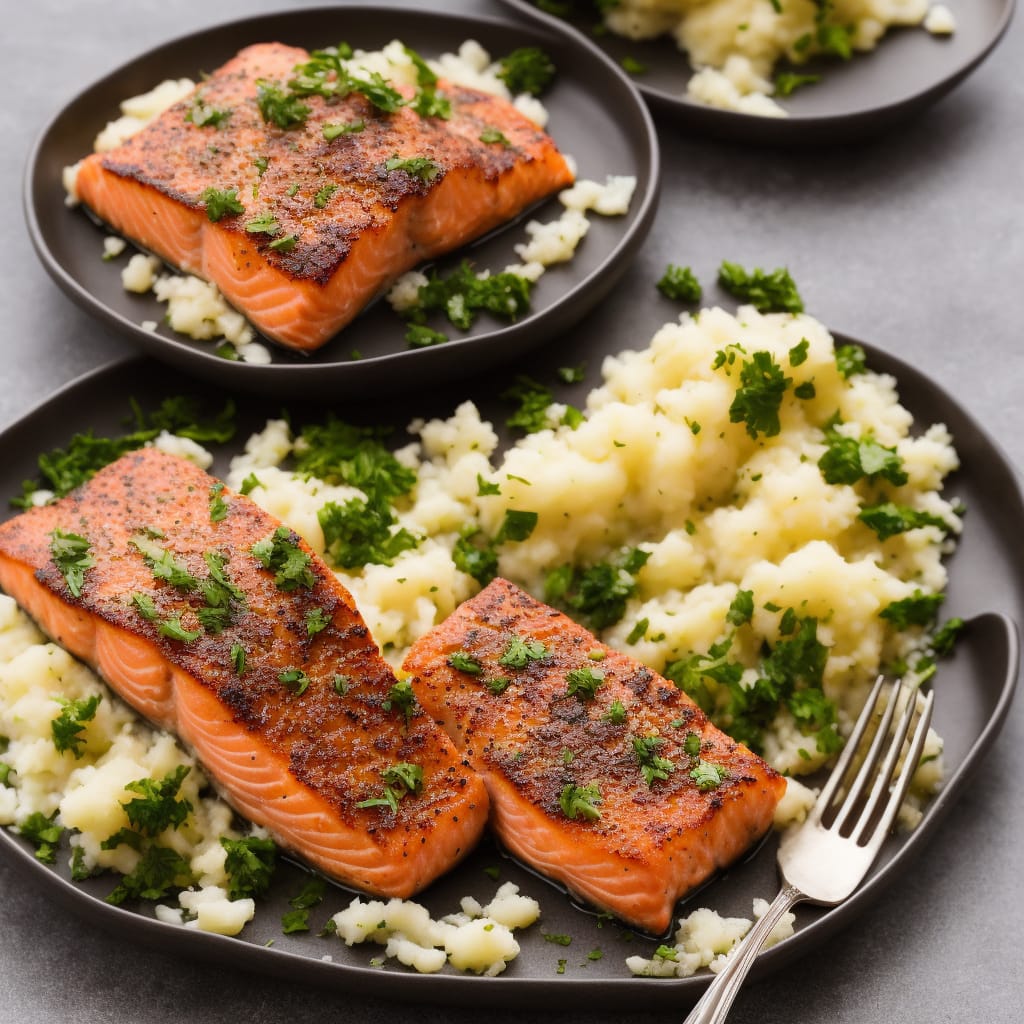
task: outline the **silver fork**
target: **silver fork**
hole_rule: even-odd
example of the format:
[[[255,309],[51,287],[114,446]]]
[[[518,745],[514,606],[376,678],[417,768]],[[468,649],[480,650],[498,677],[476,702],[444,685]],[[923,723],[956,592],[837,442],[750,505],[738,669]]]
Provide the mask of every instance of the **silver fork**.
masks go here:
[[[787,911],[800,900],[833,907],[848,898],[864,878],[891,828],[921,757],[932,713],[933,693],[919,701],[917,690],[899,680],[887,688],[879,677],[833,770],[805,822],[783,834],[777,857],[783,885],[767,911],[754,925],[686,1019],[685,1024],[719,1024],[724,1021],[746,975],[766,940]]]

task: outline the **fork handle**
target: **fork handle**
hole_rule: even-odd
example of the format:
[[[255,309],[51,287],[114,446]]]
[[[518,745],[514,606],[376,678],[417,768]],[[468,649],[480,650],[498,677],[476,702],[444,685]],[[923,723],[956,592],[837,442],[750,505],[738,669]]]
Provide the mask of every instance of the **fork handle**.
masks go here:
[[[769,907],[744,938],[725,966],[715,977],[702,997],[694,1007],[684,1024],[722,1024],[753,962],[773,930],[783,916],[795,904],[806,897],[803,892],[789,883],[785,883]]]

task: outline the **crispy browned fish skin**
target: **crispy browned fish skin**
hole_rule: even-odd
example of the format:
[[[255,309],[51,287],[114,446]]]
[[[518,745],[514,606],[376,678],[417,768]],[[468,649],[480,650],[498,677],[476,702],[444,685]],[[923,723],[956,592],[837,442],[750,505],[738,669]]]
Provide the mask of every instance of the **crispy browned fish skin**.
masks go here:
[[[280,524],[249,499],[224,489],[227,517],[212,523],[210,509],[212,478],[192,464],[151,448],[127,454],[57,504],[29,510],[0,526],[0,585],[58,642],[98,670],[118,693],[155,723],[177,732],[196,752],[215,784],[245,816],[269,829],[285,845],[334,878],[375,894],[406,897],[445,871],[475,844],[487,818],[487,795],[481,782],[430,718],[418,709],[407,724],[399,706],[385,707],[396,678],[379,653],[347,590],[294,533],[288,538],[309,555],[314,584],[283,592],[250,549]],[[219,552],[229,579],[245,594],[245,603],[234,602],[233,620],[219,635],[203,631],[190,643],[159,635],[157,622],[144,619],[131,599],[133,594],[150,596],[162,620],[177,615],[187,630],[200,628],[195,613],[205,598],[157,580],[133,543],[149,532],[200,580],[211,575],[204,553]],[[87,537],[95,564],[86,571],[80,598],[75,599],[49,551],[54,528]],[[356,805],[384,794],[383,770],[403,761],[423,768],[423,792],[400,799],[397,810]],[[296,668],[308,676],[308,688],[300,694],[286,688],[279,676]],[[310,637],[306,615],[319,608],[330,625]],[[245,672],[238,676],[231,651],[238,644],[246,650]],[[335,679],[346,676],[347,693],[336,692]]]
[[[658,935],[668,927],[678,898],[741,854],[770,827],[775,807],[785,789],[785,780],[757,756],[719,731],[684,693],[640,663],[596,641],[583,627],[502,579],[496,579],[413,646],[404,662],[420,703],[443,725],[486,782],[491,797],[492,827],[512,853],[596,906]],[[600,820],[570,819],[560,807],[560,794],[567,784],[600,786]],[[631,740],[656,735],[664,741],[655,752],[675,764],[667,779],[646,784]],[[684,750],[686,735],[700,736],[700,758],[726,769],[727,779],[703,792],[690,775],[696,759]],[[544,642],[548,655],[517,670],[498,663],[513,636]],[[605,675],[592,701],[567,694],[567,671],[583,668],[598,669]],[[479,660],[483,670],[475,675],[452,667],[448,659],[460,650]],[[626,722],[617,725],[603,718],[616,699],[626,707]],[[486,684],[498,676],[511,680],[506,690],[495,696]]]
[[[204,104],[231,113],[222,127],[200,127],[185,119],[194,98],[179,102],[117,149],[84,159],[75,186],[81,200],[110,226],[182,269],[210,280],[262,333],[290,347],[309,352],[325,343],[392,280],[418,263],[453,250],[491,230],[572,181],[572,173],[551,139],[505,100],[441,81],[437,90],[451,101],[451,119],[423,118],[407,107],[385,115],[358,92],[333,103],[315,95],[302,100],[312,110],[303,128],[284,129],[265,123],[256,105],[257,81],[287,82],[295,65],[308,59],[307,51],[270,42],[246,48],[197,87]],[[223,191],[234,188],[246,212],[211,223],[201,196],[207,188]],[[423,156],[437,164],[441,172],[429,182],[400,169],[386,170],[386,161]],[[274,234],[246,231],[246,224],[266,214],[278,223]],[[323,126],[360,123],[365,128],[325,140]],[[488,130],[502,132],[509,145],[480,140]],[[292,247],[271,248],[294,236]]]

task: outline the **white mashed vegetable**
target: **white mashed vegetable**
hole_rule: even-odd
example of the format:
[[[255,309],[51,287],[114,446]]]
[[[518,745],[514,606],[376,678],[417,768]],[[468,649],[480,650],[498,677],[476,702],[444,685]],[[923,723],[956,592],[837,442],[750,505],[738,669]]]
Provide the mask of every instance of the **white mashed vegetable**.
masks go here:
[[[613,32],[638,41],[670,34],[687,54],[695,71],[687,86],[687,95],[708,105],[764,116],[786,116],[785,110],[771,97],[775,90],[773,75],[782,59],[798,66],[814,56],[834,51],[835,32],[839,34],[839,46],[853,52],[872,51],[889,28],[921,25],[934,34],[950,34],[955,28],[953,15],[944,5],[930,5],[928,0],[715,0],[620,0],[607,8],[603,21]]]
[[[158,301],[167,304],[166,321],[173,331],[198,340],[221,341],[231,346],[235,357],[247,363],[266,364],[272,360],[269,348],[254,340],[254,331],[242,315],[232,308],[215,285],[192,275],[162,272],[164,265],[158,258],[135,252],[122,270],[123,288],[138,295],[153,291]],[[530,220],[525,228],[529,241],[513,247],[521,262],[503,269],[535,283],[550,265],[571,260],[589,228],[587,210],[603,216],[625,216],[637,181],[633,176],[610,176],[605,184],[584,180],[559,195],[566,209],[560,218],[545,224]],[[549,115],[541,100],[527,93],[512,95],[500,75],[501,66],[477,41],[465,40],[457,51],[426,61],[434,73],[460,85],[496,95],[508,101],[540,127],[546,127]],[[174,104],[188,97],[197,86],[190,79],[166,80],[148,92],[122,101],[120,118],[108,123],[94,141],[94,151],[105,152],[121,144]],[[397,85],[417,86],[417,67],[402,42],[395,40],[378,51],[356,50],[346,66],[358,74],[377,73]],[[388,294],[388,300],[399,313],[415,304],[419,287],[428,281],[420,271],[411,271],[398,280]],[[75,187],[78,164],[64,168],[63,182],[68,206],[79,203]],[[104,243],[104,259],[114,259],[124,250],[124,240],[109,237]],[[141,324],[151,331],[158,326],[151,320]],[[477,276],[487,277],[486,269]]]
[[[777,650],[795,635],[792,618],[810,628],[825,657],[820,682],[843,734],[879,670],[928,646],[924,627],[897,629],[879,615],[894,603],[942,592],[947,580],[944,560],[962,527],[957,508],[942,495],[943,480],[959,463],[943,425],[914,426],[891,377],[866,371],[843,377],[828,330],[808,315],[762,314],[743,306],[736,315],[714,308],[663,326],[646,348],[606,358],[602,385],[591,392],[581,422],[563,423],[566,407],[555,402],[545,411],[549,424],[499,454],[497,432],[467,400],[447,418],[409,424],[410,441],[396,455],[417,477],[409,494],[396,500],[394,525],[420,540],[388,563],[339,572],[386,656],[398,665],[409,645],[479,589],[480,582],[458,568],[454,552],[467,527],[495,539],[508,510],[535,513],[537,523],[527,538],[495,544],[498,572],[541,597],[552,568],[613,562],[627,548],[646,553],[617,620],[599,632],[602,639],[660,671],[725,644],[743,690],[755,686],[765,649]],[[125,826],[126,785],[189,766],[180,791],[194,806],[184,825],[158,837],[186,860],[196,884],[160,917],[231,934],[253,915],[251,902],[227,898],[222,835],[233,836],[229,808],[207,795],[200,770],[173,739],[142,724],[84,667],[41,636],[9,598],[0,596],[0,789],[0,824],[19,827],[33,814],[52,815],[68,829],[79,867],[132,871],[140,855],[129,844],[103,850],[103,840]],[[535,918],[534,903],[505,888],[489,906],[464,902],[462,916],[431,923],[411,904],[356,901],[335,919],[344,941],[383,940],[387,954],[424,971],[445,965],[495,974],[518,952],[511,930]],[[227,481],[296,530],[322,555],[326,544],[318,513],[325,504],[363,496],[357,488],[297,476],[288,458],[305,443],[284,420],[272,420],[233,459]],[[678,974],[716,963],[749,924],[693,915],[682,923],[673,954],[629,962],[641,974]],[[778,408],[778,433],[751,432],[732,416],[744,362],[769,357],[787,381]],[[829,756],[783,702],[764,725],[761,743],[765,759],[790,777],[819,768]],[[827,483],[818,464],[830,442],[841,437],[856,441],[866,461],[884,449],[903,469],[894,482]],[[64,702],[102,694],[94,718],[85,724],[81,757],[56,750],[50,727]],[[941,739],[932,733],[902,820],[910,828],[943,777]],[[859,518],[859,510],[883,500],[929,520],[882,539]],[[802,819],[816,794],[793,778],[775,821],[780,826]],[[208,466],[211,454],[185,439],[163,437],[159,445]],[[704,678],[713,705],[721,711],[729,689]],[[737,626],[729,612],[744,593],[750,597],[749,615]],[[374,934],[361,934],[359,922],[371,920]]]

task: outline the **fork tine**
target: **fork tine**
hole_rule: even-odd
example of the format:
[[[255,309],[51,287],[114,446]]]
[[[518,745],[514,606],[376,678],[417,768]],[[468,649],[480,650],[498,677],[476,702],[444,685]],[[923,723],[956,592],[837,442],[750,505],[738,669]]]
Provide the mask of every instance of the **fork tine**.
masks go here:
[[[883,676],[879,675],[856,722],[853,730],[842,750],[830,775],[822,789],[812,811],[807,817],[811,820],[820,820],[823,811],[829,807],[836,791],[844,778],[849,768],[874,715],[884,681]]]
[[[911,783],[914,774],[920,762],[927,736],[933,709],[934,691],[930,691],[926,696],[914,729],[909,749],[906,755],[898,776],[892,786],[888,801],[867,845],[872,852],[878,848],[890,830]],[[916,705],[916,693],[909,703]]]
[[[829,824],[830,828],[841,831],[849,818],[859,808],[861,799],[874,775],[887,738],[903,686],[902,680],[898,679],[893,685],[879,723],[868,750],[854,779],[836,810],[835,817]],[[874,704],[869,713],[866,705],[857,726],[863,725],[866,731],[874,714]],[[855,745],[852,736],[847,746],[856,749],[863,737],[863,731],[858,729]],[[879,683],[876,683],[876,690],[880,691]]]
[[[884,731],[880,725],[879,733],[888,746],[880,769],[875,762],[871,766],[870,789],[867,793],[858,818],[850,833],[851,840],[859,843],[890,792],[895,770],[917,708],[917,690],[907,690],[901,686],[894,686],[890,699],[892,713]],[[893,728],[891,719],[898,711],[901,717]]]

